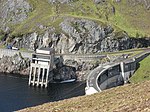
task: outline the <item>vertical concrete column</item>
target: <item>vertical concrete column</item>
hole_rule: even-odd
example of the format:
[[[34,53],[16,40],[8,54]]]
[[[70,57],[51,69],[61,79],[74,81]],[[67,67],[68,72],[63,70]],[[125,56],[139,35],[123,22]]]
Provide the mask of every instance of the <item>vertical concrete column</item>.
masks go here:
[[[33,81],[33,87],[35,84],[36,72],[37,68],[35,67],[34,66],[34,70]]]
[[[133,61],[134,63],[133,67],[136,71],[136,60],[137,59],[133,58]]]
[[[32,64],[31,64],[29,77],[29,84],[28,82],[29,86],[31,83],[32,73],[33,67],[32,69]]]
[[[121,62],[120,64],[121,72],[122,78],[123,76],[124,83],[126,83],[125,74],[125,66],[124,62]]]
[[[47,87],[48,83],[49,71],[49,69],[47,69],[46,77],[45,88]]]
[[[40,76],[41,70],[40,66],[38,69],[38,73],[37,82],[37,86],[39,86]]]
[[[42,78],[41,87],[43,87],[44,81],[45,72],[45,68],[43,68]]]

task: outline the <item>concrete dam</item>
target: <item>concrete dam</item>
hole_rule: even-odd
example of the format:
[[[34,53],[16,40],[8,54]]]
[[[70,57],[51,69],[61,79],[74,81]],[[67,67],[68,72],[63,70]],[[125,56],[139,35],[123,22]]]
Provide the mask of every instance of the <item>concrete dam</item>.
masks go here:
[[[107,89],[121,85],[122,85],[128,82],[130,77],[131,77],[138,68],[138,63],[150,54],[150,49],[147,49],[142,52],[136,55],[131,58],[123,60],[116,62],[109,63],[102,65],[101,65],[93,70],[88,76],[87,78],[85,91],[86,93],[86,95],[95,94],[93,93],[101,92],[103,90]]]

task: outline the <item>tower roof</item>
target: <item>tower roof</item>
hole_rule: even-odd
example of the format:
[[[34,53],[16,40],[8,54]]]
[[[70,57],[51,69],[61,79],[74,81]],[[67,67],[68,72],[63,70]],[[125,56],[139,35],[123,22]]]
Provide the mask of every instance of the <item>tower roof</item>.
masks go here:
[[[54,48],[49,48],[41,47],[40,49],[36,49],[36,53],[47,54],[54,54],[55,52]]]

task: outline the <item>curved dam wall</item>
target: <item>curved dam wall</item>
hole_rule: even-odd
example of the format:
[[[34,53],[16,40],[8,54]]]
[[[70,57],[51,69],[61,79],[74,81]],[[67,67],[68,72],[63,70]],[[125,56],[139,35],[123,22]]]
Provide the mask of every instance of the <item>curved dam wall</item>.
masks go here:
[[[146,51],[145,51],[137,55],[133,56],[133,57],[120,62],[109,63],[104,66],[102,66],[98,68],[96,68],[95,71],[91,73],[94,73],[89,75],[91,75],[87,80],[87,85],[85,89],[85,91],[87,95],[102,91],[103,90],[118,86],[122,85],[128,82],[130,77],[131,77],[138,68],[138,66],[139,62],[149,55],[150,55],[150,50]],[[93,74],[93,78],[92,76]]]
[[[114,87],[122,85],[128,82],[129,79],[135,71],[136,69],[136,63],[134,62],[128,63],[124,63],[122,62],[114,66],[109,68],[101,74],[98,78],[97,83],[99,87],[99,89],[100,91]]]

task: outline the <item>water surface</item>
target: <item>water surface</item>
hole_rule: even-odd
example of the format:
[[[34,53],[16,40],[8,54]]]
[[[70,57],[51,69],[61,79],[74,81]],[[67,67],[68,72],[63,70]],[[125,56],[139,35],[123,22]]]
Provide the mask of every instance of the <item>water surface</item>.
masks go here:
[[[80,96],[85,94],[84,90],[85,86],[85,82],[79,82],[60,84],[49,84],[48,88],[46,89],[39,88],[33,87],[29,87],[28,84],[28,79],[26,78],[16,77],[8,75],[7,76],[5,75],[0,74],[0,112],[9,112],[19,110],[28,107],[39,105],[44,103],[56,101],[73,97]]]

